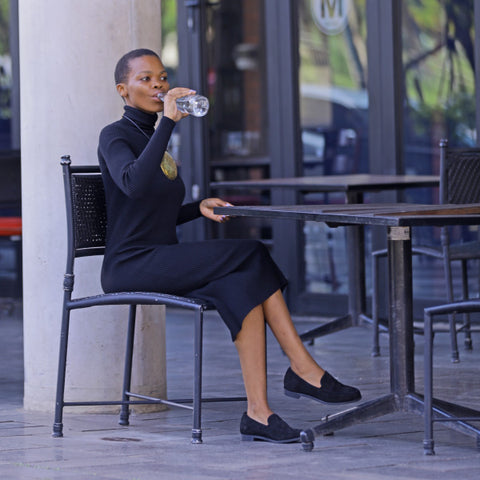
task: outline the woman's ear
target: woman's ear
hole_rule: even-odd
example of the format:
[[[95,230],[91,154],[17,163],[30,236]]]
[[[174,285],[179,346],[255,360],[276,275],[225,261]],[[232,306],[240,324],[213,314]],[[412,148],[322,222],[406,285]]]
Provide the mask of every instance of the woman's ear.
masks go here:
[[[125,84],[124,83],[120,83],[116,85],[116,87],[117,91],[121,97],[125,100],[128,94],[127,93],[127,89]]]

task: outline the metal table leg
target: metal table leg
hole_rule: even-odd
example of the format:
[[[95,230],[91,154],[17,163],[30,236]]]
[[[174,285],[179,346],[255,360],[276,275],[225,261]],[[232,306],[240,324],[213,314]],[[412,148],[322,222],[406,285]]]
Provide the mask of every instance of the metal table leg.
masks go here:
[[[412,286],[412,269],[410,227],[389,227],[388,232],[389,284],[390,299],[389,312],[390,366],[391,392],[402,398],[407,394],[414,391],[414,350],[413,327]]]
[[[349,313],[352,317],[352,325],[355,326],[359,325],[360,317],[366,310],[366,290],[365,267],[365,238],[363,225],[346,226],[346,234],[348,269],[348,295]],[[362,204],[364,201],[364,196],[362,192],[346,192],[346,204]]]
[[[313,442],[316,435],[329,433],[377,417],[398,411],[405,411],[411,403],[406,401],[407,396],[414,390],[412,300],[412,275],[410,227],[388,227],[388,248],[390,292],[390,394],[378,398],[361,404],[345,411],[324,417],[321,423],[316,426],[301,433],[302,446],[305,451],[313,450]]]

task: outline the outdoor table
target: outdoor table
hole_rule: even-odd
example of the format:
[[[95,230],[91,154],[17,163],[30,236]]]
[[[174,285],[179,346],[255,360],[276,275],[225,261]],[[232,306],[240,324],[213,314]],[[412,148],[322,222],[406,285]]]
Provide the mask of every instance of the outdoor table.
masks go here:
[[[346,203],[363,203],[363,192],[376,192],[388,190],[399,190],[417,187],[430,187],[439,185],[439,176],[433,175],[353,174],[343,175],[310,176],[300,177],[273,178],[254,180],[232,181],[219,181],[210,183],[211,188],[232,188],[239,189],[243,188],[278,189],[287,188],[303,193],[322,192],[326,193],[343,192],[346,196]]]
[[[217,189],[227,188],[242,189],[249,188],[272,189],[289,189],[302,193],[322,192],[327,193],[344,193],[346,204],[363,204],[364,198],[364,193],[392,190],[404,190],[409,188],[432,187],[439,186],[440,177],[435,175],[399,175],[377,174],[349,174],[345,175],[275,178],[254,180],[211,182],[211,187]],[[348,297],[348,313],[301,334],[302,341],[306,341],[353,326],[358,325],[361,319],[371,321],[365,314],[366,308],[366,299],[364,242],[363,225],[357,224],[347,228]]]
[[[218,207],[213,210],[218,214],[236,216],[248,216],[322,222],[332,226],[370,225],[387,227],[387,244],[389,268],[389,293],[390,393],[341,412],[324,417],[321,423],[301,433],[304,450],[312,450],[315,435],[326,434],[373,418],[400,411],[423,414],[423,396],[415,393],[412,287],[411,228],[421,226],[480,225],[480,204],[462,205],[435,205],[397,204],[321,205]],[[448,418],[463,416],[471,416],[472,410],[450,403],[434,399],[435,415]],[[478,437],[479,431],[465,421],[449,422],[449,427],[466,434]]]

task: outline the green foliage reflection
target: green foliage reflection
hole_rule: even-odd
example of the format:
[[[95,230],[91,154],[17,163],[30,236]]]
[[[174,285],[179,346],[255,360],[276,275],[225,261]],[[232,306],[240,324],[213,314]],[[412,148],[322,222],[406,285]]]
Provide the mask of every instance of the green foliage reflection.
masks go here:
[[[448,137],[451,144],[473,144],[475,140],[475,97],[473,0],[409,0],[404,3],[403,20],[403,56],[405,76],[405,96],[408,114],[411,121],[410,126],[418,137],[424,135],[426,140],[430,141],[439,135]]]

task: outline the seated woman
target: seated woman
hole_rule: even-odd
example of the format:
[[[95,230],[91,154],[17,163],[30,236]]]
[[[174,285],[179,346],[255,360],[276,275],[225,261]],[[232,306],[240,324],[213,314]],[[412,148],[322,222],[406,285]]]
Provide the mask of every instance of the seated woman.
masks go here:
[[[106,292],[144,290],[195,297],[213,303],[229,330],[239,355],[247,398],[247,410],[240,421],[240,431],[244,440],[258,439],[281,443],[298,441],[300,430],[292,428],[270,409],[267,397],[265,353],[265,322],[269,325],[290,363],[284,379],[285,393],[293,398],[304,396],[324,403],[340,403],[360,400],[359,389],[341,384],[319,366],[308,352],[297,334],[282,294],[287,281],[261,241],[225,239],[178,243],[176,226],[202,216],[217,222],[224,222],[229,218],[212,213],[215,206],[229,205],[219,198],[210,198],[184,205],[185,188],[171,156],[166,150],[169,139],[177,122],[187,115],[177,110],[176,99],[192,93],[188,88],[169,88],[166,71],[159,57],[152,50],[138,49],[128,53],[119,60],[115,72],[116,89],[125,102],[123,118],[103,128],[100,135],[98,153],[105,188],[108,218],[107,241],[102,271],[102,286]],[[157,113],[163,111],[163,115],[156,130]],[[166,94],[163,102],[156,96],[161,92]]]

